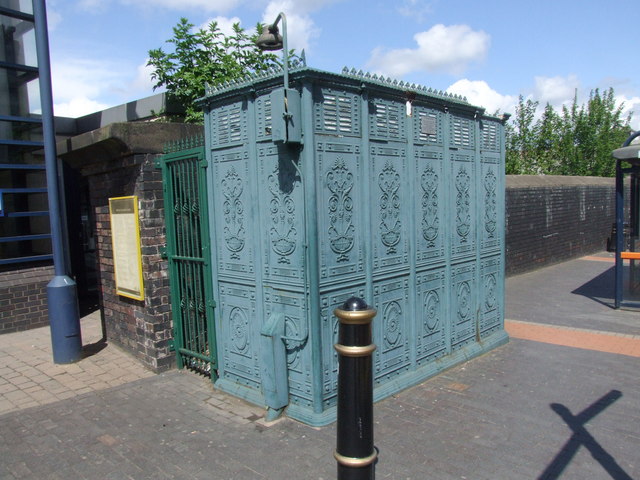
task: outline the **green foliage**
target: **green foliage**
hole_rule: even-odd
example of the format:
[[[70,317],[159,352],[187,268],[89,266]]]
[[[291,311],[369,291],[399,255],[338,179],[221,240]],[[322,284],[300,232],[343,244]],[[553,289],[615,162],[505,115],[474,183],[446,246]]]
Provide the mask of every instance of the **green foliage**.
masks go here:
[[[186,109],[186,122],[201,123],[204,119],[194,101],[205,96],[205,84],[213,85],[240,78],[250,73],[263,72],[274,66],[281,66],[278,55],[271,53],[264,53],[256,47],[254,41],[261,32],[262,26],[257,24],[256,33],[249,35],[237,23],[233,25],[233,33],[227,36],[221,32],[216,22],[212,22],[205,28],[194,30],[194,26],[185,18],[181,18],[179,22],[173,29],[174,36],[166,42],[173,45],[172,52],[166,52],[161,48],[150,50],[147,65],[153,67],[152,78],[155,82],[154,89],[164,86]]]
[[[538,103],[529,99],[525,102],[522,96],[520,96],[516,112],[511,123],[507,124],[506,133],[506,169],[507,173],[513,173],[517,171],[521,174],[530,173],[532,169],[535,169],[533,156],[534,152],[534,142],[537,135],[536,132],[535,114]]]
[[[575,96],[570,106],[563,106],[562,112],[556,112],[552,106],[547,104],[541,117],[535,120],[538,102],[526,100],[521,96],[512,122],[506,125],[506,173],[511,174],[532,174],[610,176],[615,175],[615,164],[611,155],[612,151],[620,146],[628,136],[630,131],[630,115],[624,118],[622,114],[622,105],[616,106],[614,91],[610,88],[601,93],[598,89],[592,91],[586,105],[579,106]]]

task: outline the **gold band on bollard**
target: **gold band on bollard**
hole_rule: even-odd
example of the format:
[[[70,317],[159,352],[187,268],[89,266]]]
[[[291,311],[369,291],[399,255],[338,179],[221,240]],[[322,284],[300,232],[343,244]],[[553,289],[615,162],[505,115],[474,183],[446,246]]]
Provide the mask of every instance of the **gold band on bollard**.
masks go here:
[[[370,308],[370,309],[358,311],[351,311],[339,309],[334,309],[334,315],[338,318],[341,323],[346,324],[356,325],[361,324],[368,324],[375,317],[377,312],[376,309]]]
[[[334,347],[336,351],[340,354],[344,356],[351,357],[361,357],[371,355],[376,349],[376,345],[372,344],[365,346],[347,346],[339,344],[335,344]]]
[[[334,451],[334,457],[337,461],[339,463],[344,466],[357,468],[360,467],[365,467],[374,463],[377,458],[377,452],[375,449],[372,454],[366,457],[361,458],[353,457],[347,457],[340,454],[336,451]]]

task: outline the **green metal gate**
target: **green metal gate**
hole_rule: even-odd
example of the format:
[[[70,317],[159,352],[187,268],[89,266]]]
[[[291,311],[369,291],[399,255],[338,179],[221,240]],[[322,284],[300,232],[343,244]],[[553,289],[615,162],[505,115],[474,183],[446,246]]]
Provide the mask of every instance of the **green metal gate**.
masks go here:
[[[208,221],[206,174],[207,163],[204,154],[204,140],[200,138],[190,138],[167,144],[160,165],[162,170],[166,227],[167,249],[175,347],[178,368],[188,368],[209,376],[215,381],[217,367],[214,316],[215,303],[213,299],[210,257],[210,239]]]

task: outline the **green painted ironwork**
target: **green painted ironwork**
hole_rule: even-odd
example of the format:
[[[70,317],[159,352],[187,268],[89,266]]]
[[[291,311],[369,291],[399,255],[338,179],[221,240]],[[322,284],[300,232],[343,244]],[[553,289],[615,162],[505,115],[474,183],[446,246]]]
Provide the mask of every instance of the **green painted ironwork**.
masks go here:
[[[338,355],[333,347],[338,341],[338,323],[332,311],[352,296],[366,298],[380,314],[371,331],[378,349],[373,353],[374,399],[381,399],[507,341],[504,325],[504,118],[492,117],[460,96],[354,70],[333,73],[292,65],[287,92],[279,69],[208,88],[200,104],[204,111],[208,168],[210,228],[216,247],[212,254],[213,288],[218,305],[216,327],[220,356],[216,388],[269,408],[267,419],[285,409],[288,416],[312,425],[324,425],[336,419],[338,389]]]
[[[204,157],[204,140],[200,137],[184,139],[165,145],[165,154],[159,164],[162,170],[166,225],[167,251],[174,330],[174,340],[178,368],[188,368],[210,376],[215,382],[217,365],[214,320],[215,303],[212,294],[212,280],[210,260],[210,242],[208,218],[206,174],[207,163]]]

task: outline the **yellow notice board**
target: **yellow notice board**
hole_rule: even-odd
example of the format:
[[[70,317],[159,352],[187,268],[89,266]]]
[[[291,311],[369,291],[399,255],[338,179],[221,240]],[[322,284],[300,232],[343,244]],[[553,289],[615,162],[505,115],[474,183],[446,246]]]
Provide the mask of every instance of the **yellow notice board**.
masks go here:
[[[115,274],[116,294],[139,300],[144,300],[140,236],[138,210],[138,196],[129,196],[126,197],[109,198],[109,206],[112,236],[113,255]]]

